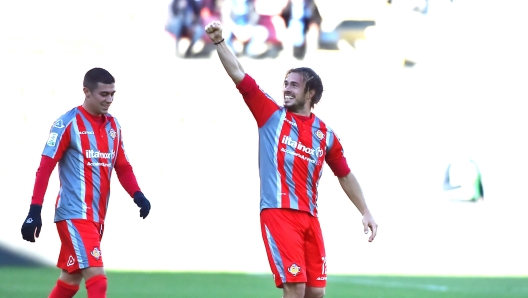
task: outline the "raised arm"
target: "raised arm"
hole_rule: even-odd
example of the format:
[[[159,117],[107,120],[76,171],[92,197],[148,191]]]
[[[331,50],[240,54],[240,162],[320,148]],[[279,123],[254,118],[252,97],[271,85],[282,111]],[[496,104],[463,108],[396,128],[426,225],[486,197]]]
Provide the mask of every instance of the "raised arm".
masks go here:
[[[216,46],[218,55],[226,71],[236,85],[245,77],[245,72],[242,66],[237,58],[227,45],[223,38],[222,33],[223,32],[221,23],[218,21],[213,21],[206,26],[205,30],[209,37],[213,42]]]

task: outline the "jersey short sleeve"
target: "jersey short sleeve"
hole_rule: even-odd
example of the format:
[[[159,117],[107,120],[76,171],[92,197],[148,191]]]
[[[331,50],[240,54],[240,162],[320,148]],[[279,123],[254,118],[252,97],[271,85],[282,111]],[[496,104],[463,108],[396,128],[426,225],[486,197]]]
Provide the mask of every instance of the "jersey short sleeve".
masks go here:
[[[337,136],[334,131],[330,129],[331,133],[327,134],[327,154],[325,157],[326,162],[333,172],[335,176],[340,177],[344,177],[351,171],[347,163],[346,159],[344,155],[344,150],[341,143],[339,138]]]
[[[275,101],[265,92],[259,87],[255,81],[250,75],[246,74],[242,81],[237,85],[237,88],[243,97],[244,100],[257,122],[258,128],[262,127],[271,116],[275,112],[280,109]]]
[[[76,109],[73,109],[63,115],[54,122],[52,126],[42,154],[51,158],[54,159],[60,158],[60,155],[62,155],[62,149],[68,144],[70,139],[69,130],[75,117],[76,113]],[[59,154],[59,156],[56,155]]]

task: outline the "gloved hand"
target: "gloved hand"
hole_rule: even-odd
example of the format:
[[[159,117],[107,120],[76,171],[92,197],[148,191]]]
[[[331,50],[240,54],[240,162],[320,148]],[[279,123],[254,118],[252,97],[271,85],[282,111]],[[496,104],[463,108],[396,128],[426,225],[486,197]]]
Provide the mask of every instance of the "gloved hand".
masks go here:
[[[149,202],[141,191],[138,191],[134,193],[134,201],[139,208],[140,206],[140,216],[144,219],[147,217],[151,208],[150,202]]]
[[[22,226],[21,231],[23,239],[30,242],[35,242],[35,235],[38,239],[41,229],[42,225],[41,216],[41,212],[42,206],[35,204],[30,205],[30,210]]]

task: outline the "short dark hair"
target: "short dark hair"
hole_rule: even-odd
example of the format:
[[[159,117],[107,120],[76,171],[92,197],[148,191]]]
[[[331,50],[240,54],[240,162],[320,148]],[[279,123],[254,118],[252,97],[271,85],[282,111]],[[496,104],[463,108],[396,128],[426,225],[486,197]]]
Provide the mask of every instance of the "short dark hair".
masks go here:
[[[286,72],[286,77],[291,73],[300,73],[303,78],[304,88],[304,92],[311,90],[315,90],[315,93],[311,100],[311,107],[313,108],[315,104],[319,102],[322,96],[323,88],[322,80],[315,71],[310,68],[306,67],[300,67],[298,68],[292,68]]]
[[[87,88],[91,91],[95,90],[97,87],[98,83],[108,84],[112,84],[116,82],[113,76],[106,70],[102,68],[92,68],[85,74],[83,82],[83,86]]]

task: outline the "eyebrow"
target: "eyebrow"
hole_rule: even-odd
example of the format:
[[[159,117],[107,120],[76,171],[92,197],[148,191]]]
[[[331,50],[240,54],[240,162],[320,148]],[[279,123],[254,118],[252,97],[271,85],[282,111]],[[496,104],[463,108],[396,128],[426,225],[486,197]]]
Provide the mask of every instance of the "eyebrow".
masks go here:
[[[284,80],[284,83],[295,84],[300,84],[296,81],[292,81]]]

